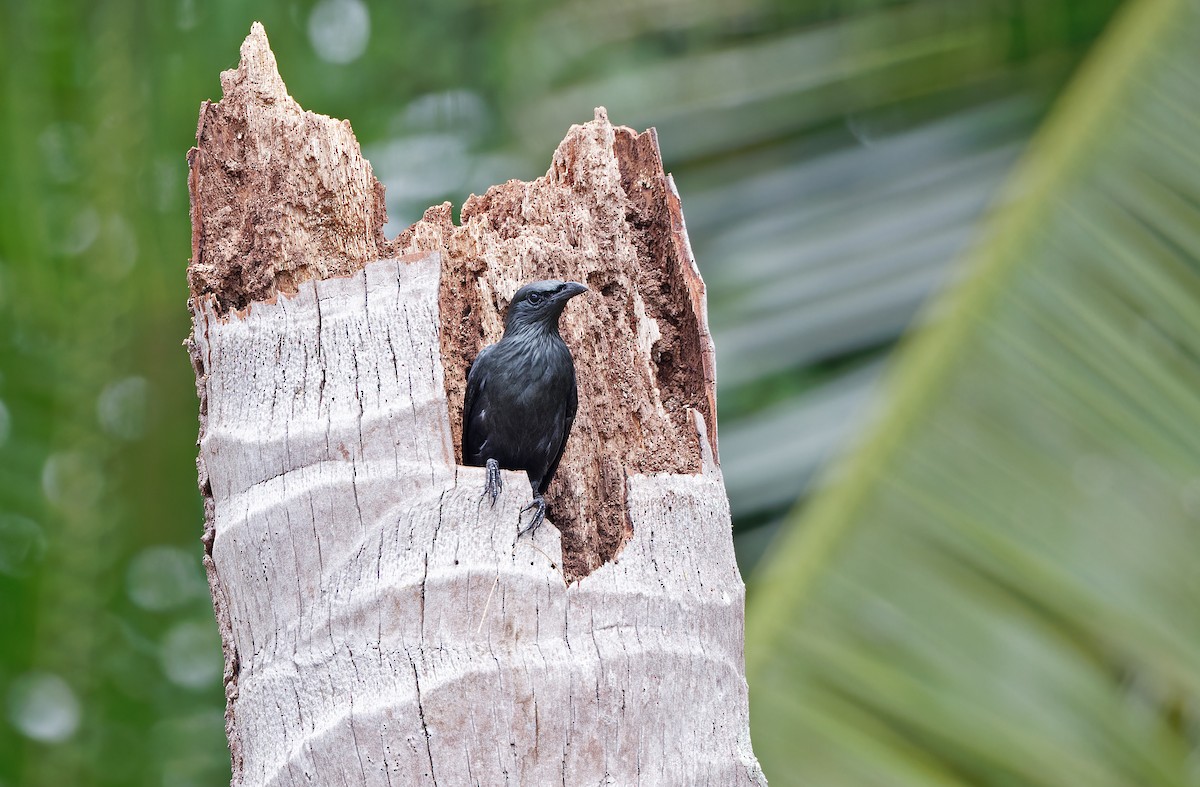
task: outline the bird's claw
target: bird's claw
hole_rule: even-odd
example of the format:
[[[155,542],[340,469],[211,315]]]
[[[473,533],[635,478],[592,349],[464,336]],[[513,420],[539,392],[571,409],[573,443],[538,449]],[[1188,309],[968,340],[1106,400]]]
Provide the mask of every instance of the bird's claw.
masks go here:
[[[534,512],[528,524],[517,533],[518,538],[528,532],[532,535],[535,534],[536,530],[545,519],[546,504],[542,496],[539,495],[534,498],[532,502],[521,510],[522,514],[532,509]]]
[[[503,485],[500,472],[498,461],[494,459],[488,459],[486,463],[486,480],[484,489],[481,499],[490,496],[491,500],[491,505],[494,506],[502,490]]]

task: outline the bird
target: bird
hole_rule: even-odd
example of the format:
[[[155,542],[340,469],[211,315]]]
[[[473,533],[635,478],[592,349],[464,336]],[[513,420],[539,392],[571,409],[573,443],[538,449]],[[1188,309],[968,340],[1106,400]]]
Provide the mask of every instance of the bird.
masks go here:
[[[490,496],[493,507],[503,488],[499,469],[525,470],[532,489],[533,501],[520,512],[534,511],[527,527],[518,530],[518,538],[526,532],[534,533],[545,517],[545,494],[558,467],[577,412],[578,394],[573,355],[559,334],[559,318],[570,299],[588,290],[582,283],[556,280],[530,282],[516,291],[507,309],[502,338],[479,352],[469,368],[463,408],[462,453],[464,464],[488,468],[482,498]]]

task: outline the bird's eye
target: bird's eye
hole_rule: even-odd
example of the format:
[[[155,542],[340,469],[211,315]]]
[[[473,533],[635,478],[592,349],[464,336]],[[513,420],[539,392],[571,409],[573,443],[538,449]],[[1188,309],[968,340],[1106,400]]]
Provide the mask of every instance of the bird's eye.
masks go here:
[[[539,304],[542,300],[542,295],[538,293],[532,293],[528,295],[527,299],[529,303],[535,305]]]

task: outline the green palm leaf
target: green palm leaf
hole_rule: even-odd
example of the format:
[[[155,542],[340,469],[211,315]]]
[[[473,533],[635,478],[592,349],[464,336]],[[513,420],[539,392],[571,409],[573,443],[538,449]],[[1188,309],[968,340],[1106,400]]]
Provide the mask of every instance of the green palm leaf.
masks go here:
[[[982,241],[968,259],[969,277],[934,306],[927,324],[894,365],[877,426],[785,536],[751,586],[747,647],[755,746],[773,785],[1200,785],[1200,526],[1200,152],[1200,8],[1189,2],[1140,0],[1120,17],[1034,144]]]

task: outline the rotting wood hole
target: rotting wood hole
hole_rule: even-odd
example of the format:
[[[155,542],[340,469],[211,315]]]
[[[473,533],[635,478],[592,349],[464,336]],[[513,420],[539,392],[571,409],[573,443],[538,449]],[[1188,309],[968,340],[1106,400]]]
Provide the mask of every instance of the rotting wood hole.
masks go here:
[[[189,281],[194,298],[211,296],[222,314],[293,291],[307,279],[349,275],[373,260],[436,250],[442,257],[439,337],[455,453],[459,451],[462,398],[468,365],[483,346],[499,339],[506,302],[521,284],[544,277],[586,282],[594,291],[572,302],[562,320],[562,332],[576,359],[581,399],[575,428],[548,497],[552,520],[563,534],[563,576],[577,580],[615,557],[629,536],[625,476],[631,473],[698,473],[701,454],[689,410],[701,412],[716,447],[711,353],[698,306],[704,291],[691,266],[679,206],[663,171],[655,133],[612,127],[602,109],[592,121],[572,128],[554,153],[547,175],[532,182],[509,181],[467,199],[458,210],[447,203],[429,208],[421,220],[390,241],[383,237],[384,193],[360,154],[348,125],[301,110],[290,98],[263,97],[251,81],[232,79],[221,102],[203,108],[196,151],[189,155],[194,231]],[[330,139],[345,153],[338,161],[317,161],[306,152],[323,148],[305,141]]]

